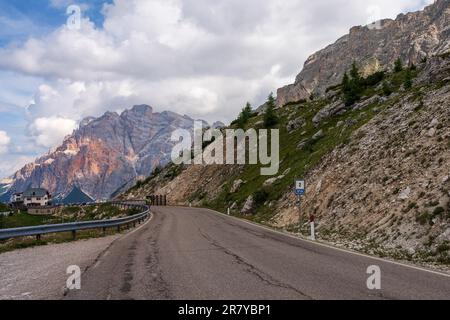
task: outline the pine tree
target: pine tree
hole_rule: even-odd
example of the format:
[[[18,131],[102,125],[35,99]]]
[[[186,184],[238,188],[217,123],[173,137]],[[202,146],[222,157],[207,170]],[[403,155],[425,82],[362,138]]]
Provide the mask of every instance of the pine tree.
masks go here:
[[[244,129],[247,124],[249,119],[252,117],[253,111],[250,103],[248,101],[246,105],[244,108],[243,108],[236,121],[238,128],[243,129]]]
[[[253,111],[250,103],[248,101],[246,105],[243,109],[241,113],[243,117],[245,122],[247,123],[250,118],[252,117]]]
[[[264,127],[266,128],[270,128],[274,126],[279,123],[279,120],[275,113],[275,106],[276,108],[275,99],[272,92],[268,98],[268,100],[266,104],[266,110],[264,114]]]
[[[353,81],[360,82],[361,78],[358,67],[357,66],[356,62],[353,62],[351,72],[350,70],[350,75]]]
[[[394,68],[394,72],[398,73],[399,72],[403,71],[403,63],[401,59],[402,58],[398,58],[395,62]]]
[[[360,99],[361,94],[363,90],[362,79],[358,68],[356,62],[354,62],[351,69],[350,74],[350,78],[345,72],[342,82],[342,90],[344,97],[345,104],[348,106],[352,105]]]
[[[412,79],[412,74],[410,69],[407,69],[405,76],[404,83],[404,87],[405,89],[409,89],[411,88],[413,84]]]
[[[350,80],[348,75],[346,71],[343,77],[342,84],[341,83],[342,87],[342,91],[345,92],[343,93],[348,92],[348,91],[350,87]]]

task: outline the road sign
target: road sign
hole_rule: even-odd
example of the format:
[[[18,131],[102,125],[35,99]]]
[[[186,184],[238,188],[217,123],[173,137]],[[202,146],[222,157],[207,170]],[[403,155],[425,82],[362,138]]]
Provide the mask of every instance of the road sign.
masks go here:
[[[306,191],[306,187],[305,180],[296,180],[295,183],[295,194],[299,196],[301,196],[305,195]]]

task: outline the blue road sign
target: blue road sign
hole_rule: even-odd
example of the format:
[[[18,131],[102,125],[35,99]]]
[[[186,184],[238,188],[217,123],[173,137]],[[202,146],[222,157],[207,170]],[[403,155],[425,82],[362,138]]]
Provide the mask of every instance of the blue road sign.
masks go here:
[[[295,183],[295,194],[299,196],[301,196],[305,195],[306,191],[306,187],[305,180],[296,180]]]

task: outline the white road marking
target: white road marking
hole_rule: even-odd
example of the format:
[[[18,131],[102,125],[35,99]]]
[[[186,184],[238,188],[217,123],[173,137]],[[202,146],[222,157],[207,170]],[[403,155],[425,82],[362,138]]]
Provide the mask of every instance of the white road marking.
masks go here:
[[[138,231],[144,227],[153,220],[154,214],[150,212],[150,217],[144,224],[130,232],[126,234],[122,237],[120,238],[123,239],[124,239]]]

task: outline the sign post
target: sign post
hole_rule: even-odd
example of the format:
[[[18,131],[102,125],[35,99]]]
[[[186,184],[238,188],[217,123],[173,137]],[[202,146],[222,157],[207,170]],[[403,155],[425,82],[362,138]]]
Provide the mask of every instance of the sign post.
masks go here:
[[[315,219],[314,215],[311,215],[310,218],[311,234],[311,240],[313,241],[317,240],[315,238]]]
[[[301,235],[302,222],[301,207],[301,197],[305,195],[306,191],[306,185],[305,180],[301,180],[299,179],[295,181],[295,193],[297,196],[299,215],[299,235]]]

